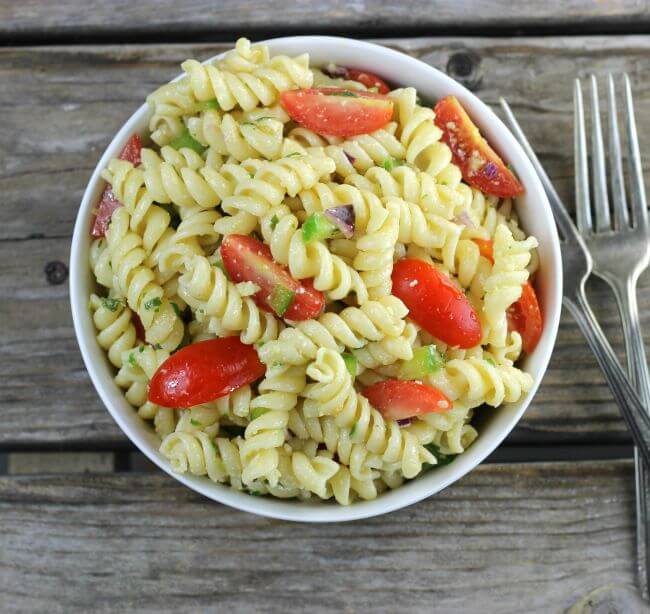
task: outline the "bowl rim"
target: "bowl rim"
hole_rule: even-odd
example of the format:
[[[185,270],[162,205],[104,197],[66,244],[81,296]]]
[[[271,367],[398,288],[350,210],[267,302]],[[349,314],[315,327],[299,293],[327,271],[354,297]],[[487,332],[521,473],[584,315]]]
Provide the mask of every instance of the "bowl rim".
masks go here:
[[[499,446],[520,420],[535,394],[547,369],[558,331],[562,296],[562,276],[560,244],[551,208],[540,181],[519,143],[495,113],[473,93],[447,75],[420,60],[379,44],[333,36],[290,36],[259,41],[254,44],[267,44],[271,51],[292,54],[326,55],[333,61],[343,63],[353,57],[355,66],[369,71],[379,61],[380,65],[424,83],[431,78],[459,97],[488,139],[501,141],[501,150],[508,150],[508,158],[526,188],[526,194],[535,198],[535,215],[542,217],[550,233],[544,246],[547,253],[543,266],[549,286],[544,307],[544,330],[542,339],[530,358],[535,357],[536,371],[531,391],[519,402],[491,410],[505,415],[503,427],[490,437],[482,434],[455,462],[382,494],[372,501],[358,501],[348,506],[325,502],[309,503],[265,497],[255,497],[211,481],[207,478],[175,473],[153,444],[152,436],[132,420],[133,416],[144,425],[115,383],[106,358],[99,365],[95,360],[99,346],[95,335],[87,334],[95,329],[88,307],[88,296],[83,285],[88,276],[89,223],[93,206],[102,180],[100,174],[110,159],[117,154],[137,124],[142,123],[148,114],[147,103],[141,105],[117,132],[99,160],[85,189],[76,218],[70,253],[70,300],[75,333],[85,366],[99,396],[115,421],[131,442],[157,466],[182,484],[217,502],[248,512],[277,519],[304,522],[338,522],[362,519],[391,512],[408,506],[435,494],[471,471]],[[221,53],[206,59],[203,64],[222,57]],[[184,75],[180,74],[172,81],[177,81]],[[125,404],[132,415],[126,415]]]

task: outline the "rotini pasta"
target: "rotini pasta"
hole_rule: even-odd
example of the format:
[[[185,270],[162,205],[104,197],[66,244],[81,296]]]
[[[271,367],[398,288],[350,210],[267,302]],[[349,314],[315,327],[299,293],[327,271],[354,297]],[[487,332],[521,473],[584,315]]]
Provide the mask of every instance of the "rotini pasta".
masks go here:
[[[308,56],[272,55],[266,45],[253,45],[243,38],[219,60],[204,64],[192,59],[182,62],[183,76],[149,94],[149,135],[138,137],[101,173],[115,200],[102,198],[93,227],[89,262],[98,286],[88,301],[98,340],[115,372],[115,383],[141,418],[150,422],[161,441],[160,450],[174,471],[202,477],[254,495],[304,499],[329,499],[343,505],[374,498],[463,453],[480,435],[474,413],[518,401],[532,389],[534,379],[518,365],[530,342],[516,324],[523,288],[538,267],[537,242],[520,227],[513,198],[496,198],[467,171],[439,106],[421,102],[412,86],[386,92],[385,83],[336,67],[312,68]],[[426,273],[403,276],[404,265]],[[322,99],[305,115],[311,95]],[[417,286],[436,283],[435,292]],[[366,106],[354,99],[374,97]],[[454,312],[456,301],[467,311]],[[176,386],[187,396],[173,396]]]

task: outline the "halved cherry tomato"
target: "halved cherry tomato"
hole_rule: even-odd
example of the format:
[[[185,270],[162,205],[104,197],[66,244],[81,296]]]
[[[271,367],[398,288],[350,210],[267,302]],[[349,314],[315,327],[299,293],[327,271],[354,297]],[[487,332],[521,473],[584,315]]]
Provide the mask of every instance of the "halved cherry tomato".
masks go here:
[[[265,368],[253,346],[243,344],[236,336],[226,338],[212,339],[192,344],[174,353],[158,368],[149,385],[148,400],[163,407],[186,408],[211,401],[226,395],[264,376]]]
[[[541,311],[535,290],[529,281],[523,287],[522,294],[518,301],[511,306],[508,311],[508,320],[509,328],[518,332],[522,338],[522,344],[523,350],[527,353],[531,353],[535,348],[541,338],[543,327],[543,323]]]
[[[105,236],[107,230],[113,213],[121,204],[115,197],[110,186],[106,186],[100,198],[99,204],[91,226],[91,235],[98,238]],[[134,166],[138,166],[141,161],[141,156],[142,142],[139,134],[133,134],[129,139],[119,155],[119,159],[131,162]]]
[[[325,135],[346,137],[371,133],[383,127],[391,120],[393,112],[393,101],[382,95],[369,92],[356,91],[332,87],[290,90],[283,91],[280,95],[281,104],[293,120],[315,132]]]
[[[477,314],[466,296],[449,278],[428,263],[418,259],[407,258],[396,263],[392,274],[393,294],[402,300],[409,310],[409,317],[435,337],[451,346],[469,348],[478,345],[481,339],[481,325]]]
[[[373,73],[352,68],[347,68],[347,73],[346,78],[360,83],[368,88],[377,88],[377,93],[382,94],[387,94],[391,89],[385,81]]]
[[[483,137],[455,96],[448,96],[439,101],[435,107],[435,123],[443,132],[442,139],[451,149],[454,163],[459,167],[465,180],[471,185],[486,193],[502,197],[513,197],[523,193],[525,189]]]
[[[256,239],[245,235],[232,234],[225,237],[221,246],[221,254],[226,270],[234,282],[251,281],[261,288],[253,297],[260,307],[290,320],[305,320],[317,317],[323,309],[325,299],[322,293],[314,289],[310,280],[296,281],[285,268],[274,261],[269,247]]]
[[[493,249],[493,241],[489,239],[474,238],[473,241],[479,246],[480,255],[484,257],[494,264]]]
[[[401,420],[428,413],[443,413],[452,409],[453,404],[441,391],[436,388],[417,381],[391,380],[386,380],[372,385],[364,389],[362,393],[379,412],[387,419]]]

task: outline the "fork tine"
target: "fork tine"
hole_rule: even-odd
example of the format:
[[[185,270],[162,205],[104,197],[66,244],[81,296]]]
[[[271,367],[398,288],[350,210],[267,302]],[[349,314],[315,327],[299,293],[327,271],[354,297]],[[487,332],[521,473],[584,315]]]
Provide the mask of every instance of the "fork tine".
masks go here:
[[[634,226],[639,227],[646,228],[648,224],[648,216],[640,153],[634,113],[630,81],[628,75],[624,74],[625,103],[626,109],[626,119],[628,138],[628,150],[630,170],[631,201]]]
[[[592,129],[591,133],[592,157],[592,187],[597,231],[611,230],[611,223],[607,191],[604,146],[600,117],[598,97],[598,89],[596,77],[591,74],[591,123]]]
[[[590,233],[592,229],[589,188],[587,154],[584,111],[581,82],[576,78],[574,85],[574,155],[575,177],[575,201],[577,226],[581,234],[586,235]]]
[[[549,200],[555,219],[557,225],[564,240],[582,242],[574,224],[549,178],[538,159],[506,100],[501,96],[500,103],[505,114],[505,119],[518,142],[519,142],[527,156],[530,160],[541,181]]]
[[[618,127],[614,80],[610,73],[608,76],[608,142],[609,148],[608,152],[611,177],[611,194],[613,202],[614,218],[614,227],[618,230],[627,228],[629,225],[629,218],[626,199],[622,164],[620,138]]]

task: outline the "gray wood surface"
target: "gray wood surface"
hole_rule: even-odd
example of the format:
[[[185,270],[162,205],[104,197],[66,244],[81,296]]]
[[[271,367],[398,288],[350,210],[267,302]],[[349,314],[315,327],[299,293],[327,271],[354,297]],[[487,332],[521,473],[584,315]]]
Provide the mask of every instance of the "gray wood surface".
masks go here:
[[[297,2],[251,0],[247,1],[223,0],[217,3],[206,0],[192,0],[181,2],[170,0],[131,1],[63,0],[53,3],[46,0],[1,0],[0,5],[0,37],[10,41],[66,39],[76,37],[90,42],[100,37],[114,41],[146,36],[168,41],[172,37],[203,37],[226,36],[230,38],[233,32],[255,33],[356,32],[367,36],[379,32],[419,32],[423,34],[447,34],[451,31],[469,30],[496,31],[531,29],[556,31],[560,29],[583,33],[587,30],[604,31],[621,30],[638,31],[648,24],[650,13],[647,3],[639,0],[618,0],[614,2],[595,2],[591,0],[548,0],[544,2],[507,2],[503,0],[473,0],[461,2],[450,2],[443,0],[415,0],[405,3],[387,1],[365,2],[301,0]]]
[[[76,345],[70,319],[66,283],[51,285],[44,269],[51,262],[67,263],[71,230],[85,184],[100,155],[116,131],[153,88],[177,74],[179,61],[189,56],[206,57],[223,49],[224,45],[133,45],[96,47],[0,48],[0,81],[11,86],[0,88],[0,195],[0,365],[3,377],[0,398],[3,414],[0,447],[74,444],[80,447],[128,444],[101,404],[88,379]],[[649,37],[597,37],[561,38],[469,38],[405,39],[388,43],[450,73],[468,84],[489,104],[496,105],[499,95],[506,95],[561,192],[570,202],[572,189],[571,79],[577,75],[631,72],[642,139],[650,126],[650,66],[647,61],[650,50]],[[576,326],[565,313],[551,367],[532,406],[508,442],[515,443],[609,443],[630,441],[603,379]],[[592,287],[595,305],[608,334],[620,353],[622,341],[612,297],[603,285],[595,282]],[[641,281],[640,297],[642,324],[650,331],[650,283],[646,276]],[[650,141],[642,140],[642,151],[649,151]]]
[[[563,612],[590,593],[607,594],[612,607],[601,612],[642,612],[633,590],[633,497],[631,461],[580,464],[568,463],[484,466],[435,497],[388,516],[343,524],[313,525],[289,523],[256,517],[209,502],[164,475],[80,475],[0,477],[0,611],[185,612],[209,611],[230,612],[456,612],[543,613]]]

